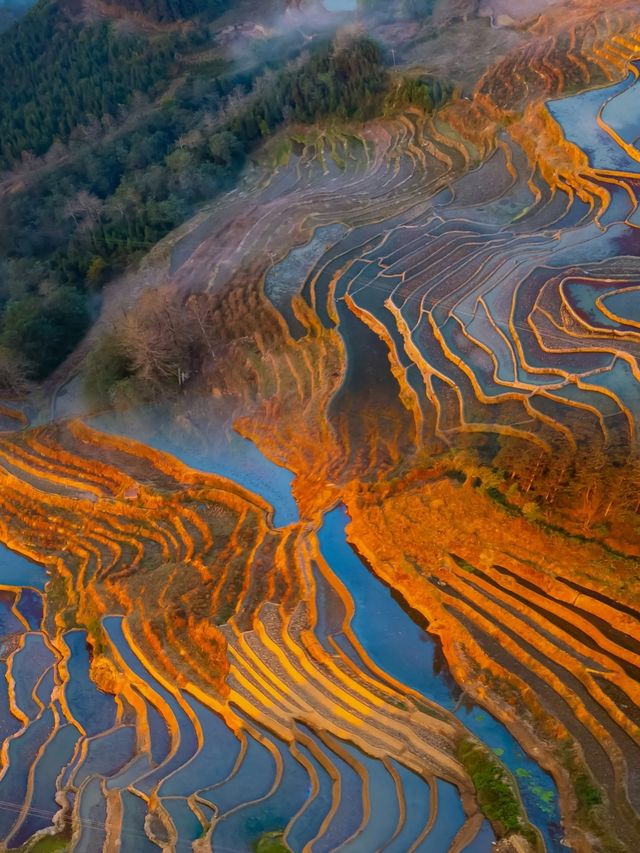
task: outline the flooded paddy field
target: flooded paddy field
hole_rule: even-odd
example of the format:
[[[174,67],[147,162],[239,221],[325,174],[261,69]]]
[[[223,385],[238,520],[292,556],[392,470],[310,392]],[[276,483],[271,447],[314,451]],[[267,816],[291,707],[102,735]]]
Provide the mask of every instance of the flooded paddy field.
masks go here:
[[[13,851],[50,834],[59,848],[77,851],[254,851],[270,841],[291,852],[488,853],[501,836],[519,835],[536,851],[588,850],[585,826],[606,826],[627,844],[640,836],[638,610],[632,595],[638,560],[619,545],[549,525],[535,501],[511,503],[515,489],[486,464],[492,453],[534,475],[545,459],[563,461],[580,446],[614,461],[616,472],[637,448],[640,410],[637,201],[636,73],[567,98],[546,98],[544,119],[577,159],[576,173],[552,174],[507,121],[492,137],[465,138],[449,113],[421,119],[415,112],[357,129],[293,135],[258,187],[228,195],[226,208],[205,211],[174,242],[167,273],[179,291],[213,298],[227,337],[192,398],[181,390],[171,404],[4,431],[0,443],[3,511],[7,517],[0,554],[0,739],[0,842]],[[510,826],[488,806],[464,749],[478,753],[510,806]],[[259,310],[276,331],[268,345],[250,321]],[[216,371],[229,381],[205,386]],[[586,485],[585,508],[597,485]]]

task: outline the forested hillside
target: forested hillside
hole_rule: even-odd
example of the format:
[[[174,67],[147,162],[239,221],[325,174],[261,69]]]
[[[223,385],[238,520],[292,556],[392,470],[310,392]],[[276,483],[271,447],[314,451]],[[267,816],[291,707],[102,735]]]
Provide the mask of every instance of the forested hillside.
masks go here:
[[[73,20],[60,4],[46,0],[42,1],[11,29],[0,37],[0,169],[6,169],[24,151],[43,154],[55,140],[66,141],[74,127],[89,121],[115,115],[127,104],[135,90],[153,95],[156,86],[168,77],[178,49],[184,39],[174,35],[154,38],[117,34],[108,23],[87,26]]]
[[[366,120],[388,108],[402,108],[411,103],[430,110],[448,96],[448,89],[431,81],[390,81],[381,49],[362,37],[340,45],[319,37],[310,42],[298,31],[256,45],[241,69],[207,58],[207,27],[172,30],[161,35],[125,34],[106,22],[88,25],[68,16],[60,5],[44,0],[0,40],[0,136],[4,168],[21,158],[47,154],[20,182],[19,189],[0,196],[0,345],[5,359],[16,363],[15,375],[43,379],[70,353],[89,323],[88,296],[188,217],[201,204],[232,184],[256,145],[287,121],[312,122],[326,118]],[[215,3],[167,3],[173,16],[193,10],[211,12]],[[165,15],[163,4],[144,3],[144,12]]]
[[[108,4],[114,6],[119,6],[126,11],[142,15],[156,21],[165,22],[183,20],[198,16],[212,17],[221,13],[228,4],[228,0],[107,0]]]

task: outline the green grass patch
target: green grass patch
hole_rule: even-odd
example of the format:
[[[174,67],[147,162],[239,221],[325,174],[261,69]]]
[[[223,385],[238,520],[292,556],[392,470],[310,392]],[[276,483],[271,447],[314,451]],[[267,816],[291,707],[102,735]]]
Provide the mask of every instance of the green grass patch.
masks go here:
[[[521,516],[522,514],[521,510],[517,507],[508,502],[506,495],[494,486],[491,486],[486,489],[487,496],[504,508],[508,514],[514,517]]]
[[[29,841],[18,850],[17,853],[62,853],[68,849],[69,843],[69,836],[65,833],[61,833],[56,835],[47,835],[40,838],[36,842]]]
[[[283,841],[283,832],[267,832],[262,835],[255,846],[256,853],[290,853],[290,849]]]
[[[443,716],[436,711],[436,710],[417,699],[414,699],[414,703],[417,709],[422,713],[435,718],[442,720]]]
[[[471,778],[475,788],[479,806],[484,814],[491,822],[499,838],[515,833],[522,835],[537,849],[539,845],[538,835],[526,818],[520,800],[513,782],[494,754],[473,740],[465,738],[458,744],[457,756]]]
[[[449,557],[455,562],[458,567],[472,574],[476,574],[477,568],[462,558],[452,552],[448,552]]]
[[[574,788],[580,807],[587,810],[602,803],[602,792],[594,785],[586,774],[582,773],[575,778],[574,783]]]
[[[574,533],[569,531],[562,527],[552,523],[540,520],[536,523],[546,532],[555,533],[566,539],[575,541],[591,545],[597,545],[604,551],[612,556],[623,559],[628,560],[631,555],[613,548],[601,539],[579,533]]]

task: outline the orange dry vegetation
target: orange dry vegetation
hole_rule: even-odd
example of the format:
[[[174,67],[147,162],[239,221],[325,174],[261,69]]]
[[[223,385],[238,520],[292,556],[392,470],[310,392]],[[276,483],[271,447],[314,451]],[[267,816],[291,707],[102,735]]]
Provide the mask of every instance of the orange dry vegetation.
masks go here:
[[[289,559],[273,559],[274,548],[288,536],[268,531],[268,504],[240,487],[222,478],[194,472],[172,458],[133,442],[103,436],[78,423],[7,437],[0,448],[6,467],[0,469],[0,539],[16,550],[49,566],[56,580],[49,613],[53,631],[74,625],[86,626],[96,648],[95,673],[103,687],[116,686],[118,680],[100,654],[99,618],[111,612],[128,614],[132,631],[152,662],[178,684],[193,683],[225,695],[228,667],[225,639],[216,625],[220,609],[249,621],[268,593],[277,589],[284,607],[290,609],[297,601],[296,565]]]
[[[599,544],[552,533],[521,517],[515,517],[478,487],[458,484],[445,476],[430,482],[400,481],[392,485],[352,483],[345,498],[351,520],[347,536],[377,574],[429,621],[429,630],[439,635],[454,678],[473,696],[486,703],[526,743],[535,742],[543,765],[554,771],[563,795],[572,801],[570,778],[558,763],[558,745],[569,737],[567,709],[610,754],[615,780],[610,796],[632,828],[638,822],[626,800],[626,763],[636,761],[631,751],[619,749],[618,729],[640,748],[640,728],[628,709],[640,703],[640,685],[629,668],[634,662],[634,644],[640,641],[640,623],[629,613],[618,610],[618,603],[637,607],[637,559],[614,555]],[[612,698],[607,683],[593,673],[607,672],[606,678],[626,699]],[[589,698],[586,702],[562,673],[569,673]],[[606,625],[616,625],[617,635],[606,634]]]
[[[610,194],[595,182],[599,174],[590,167],[583,152],[565,138],[562,130],[545,106],[546,101],[578,88],[584,89],[623,78],[640,49],[640,31],[637,20],[637,7],[626,0],[616,0],[604,6],[587,1],[550,7],[527,31],[528,41],[488,69],[478,85],[472,101],[457,100],[442,112],[441,122],[448,125],[483,157],[496,146],[499,131],[505,130],[525,151],[533,169],[538,169],[549,186],[575,195],[602,213],[610,204]]]

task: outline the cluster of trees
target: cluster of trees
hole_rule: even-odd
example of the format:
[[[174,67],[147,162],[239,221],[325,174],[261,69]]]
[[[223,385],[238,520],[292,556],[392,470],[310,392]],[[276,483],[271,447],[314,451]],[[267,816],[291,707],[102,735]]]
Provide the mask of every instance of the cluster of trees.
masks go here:
[[[261,85],[240,111],[228,120],[227,130],[236,137],[243,148],[248,149],[262,137],[267,135],[284,121],[311,122],[330,116],[345,119],[364,120],[379,112],[387,89],[388,77],[380,48],[368,39],[360,38],[338,49],[331,41],[316,45],[305,63],[297,63],[268,78],[267,85]]]
[[[211,352],[214,335],[211,312],[194,297],[183,306],[176,295],[163,287],[144,292],[132,310],[123,315],[114,327],[104,334],[87,358],[84,367],[84,390],[94,404],[121,407],[166,397],[176,392],[198,366],[205,352]]]
[[[176,34],[151,38],[118,33],[106,22],[88,26],[71,20],[65,10],[52,0],[41,0],[15,26],[0,36],[0,169],[7,169],[25,150],[40,156],[57,140],[66,141],[75,127],[106,116],[114,116],[128,104],[134,92],[141,91],[153,96],[170,75],[178,52],[184,48],[187,36]]]
[[[41,378],[50,372],[69,353],[86,330],[89,322],[89,314],[86,301],[82,293],[72,287],[60,286],[49,290],[45,287],[39,293],[27,294],[22,298],[9,301],[4,312],[0,345],[0,352],[5,350],[8,362],[18,365],[36,366],[36,378]],[[20,382],[21,370],[12,381]]]
[[[612,523],[625,517],[637,519],[640,508],[640,458],[629,459],[623,454],[614,454],[596,445],[586,436],[582,441],[583,451],[559,453],[553,456],[524,441],[503,437],[500,441],[501,447],[492,464],[500,474],[495,486],[507,487],[506,498],[519,505],[530,516],[544,520],[550,511],[553,516],[564,515],[577,522],[582,532],[606,535]]]
[[[427,114],[440,107],[450,99],[453,93],[453,88],[448,82],[429,75],[419,75],[415,76],[403,76],[399,78],[396,85],[391,91],[387,100],[388,109],[394,111],[413,104]]]
[[[265,93],[261,106],[267,121],[270,114],[275,113],[276,122],[289,115],[296,121],[311,122],[328,115],[346,119],[364,120],[378,112],[388,83],[382,52],[376,44],[364,37],[339,48],[330,43],[323,45],[300,70],[284,71],[279,75],[272,90]]]
[[[159,107],[137,109],[137,122],[126,121],[106,133],[100,128],[61,155],[53,168],[43,168],[40,176],[29,181],[23,191],[6,195],[0,204],[0,346],[29,361],[34,378],[44,378],[73,348],[88,324],[87,298],[109,272],[119,269],[144,252],[187,217],[197,204],[229,186],[258,142],[286,120],[311,121],[332,114],[345,118],[365,118],[378,110],[386,92],[387,76],[379,48],[362,38],[338,50],[329,42],[314,45],[310,54],[275,72],[269,59],[262,66],[261,76],[220,75],[214,79],[196,76]]]
[[[0,346],[0,396],[18,397],[22,395],[28,387],[29,377],[29,364],[22,356],[4,346]]]

